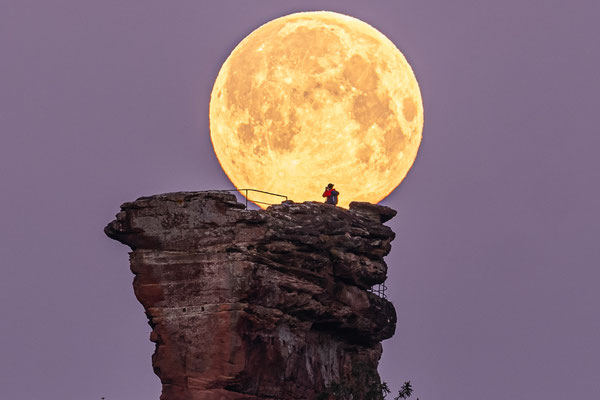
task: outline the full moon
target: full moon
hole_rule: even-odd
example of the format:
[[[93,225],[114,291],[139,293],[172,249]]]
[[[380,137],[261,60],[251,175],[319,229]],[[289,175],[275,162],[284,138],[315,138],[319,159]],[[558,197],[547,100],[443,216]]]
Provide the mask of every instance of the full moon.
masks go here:
[[[259,27],[242,40],[223,64],[215,82],[210,101],[210,132],[214,150],[223,169],[237,189],[249,188],[286,195],[292,201],[323,201],[322,194],[326,185],[331,182],[339,192],[339,205],[346,207],[352,201],[378,202],[391,193],[402,181],[413,164],[420,144],[423,125],[423,106],[418,83],[410,66],[401,52],[387,37],[366,23],[345,15],[326,11],[296,13],[273,20]],[[250,195],[250,200],[278,203],[276,198]]]

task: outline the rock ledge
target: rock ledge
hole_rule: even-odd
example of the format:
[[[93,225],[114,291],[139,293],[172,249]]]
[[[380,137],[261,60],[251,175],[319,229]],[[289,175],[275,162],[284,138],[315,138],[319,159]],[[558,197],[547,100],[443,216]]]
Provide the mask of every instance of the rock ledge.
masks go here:
[[[349,210],[314,202],[298,204],[287,202],[261,210],[245,210],[233,194],[217,191],[172,193],[140,198],[124,204],[114,220],[104,230],[108,236],[131,247],[130,260],[135,295],[144,307],[152,330],[150,340],[156,343],[152,364],[163,385],[162,400],[205,399],[324,399],[333,386],[342,385],[351,391],[353,400],[366,398],[379,382],[377,367],[382,350],[380,342],[394,334],[397,317],[392,304],[367,290],[385,281],[387,270],[383,257],[389,253],[394,234],[384,223],[397,213],[390,208],[366,203],[352,203]]]

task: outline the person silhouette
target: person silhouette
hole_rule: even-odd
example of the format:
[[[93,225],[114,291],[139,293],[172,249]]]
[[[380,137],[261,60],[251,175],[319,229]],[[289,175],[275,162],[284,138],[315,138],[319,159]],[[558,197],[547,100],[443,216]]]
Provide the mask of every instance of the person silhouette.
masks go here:
[[[334,188],[334,184],[330,183],[329,183],[325,189],[325,190],[322,196],[327,198],[325,202],[327,204],[337,205],[338,201],[339,192],[335,189]]]

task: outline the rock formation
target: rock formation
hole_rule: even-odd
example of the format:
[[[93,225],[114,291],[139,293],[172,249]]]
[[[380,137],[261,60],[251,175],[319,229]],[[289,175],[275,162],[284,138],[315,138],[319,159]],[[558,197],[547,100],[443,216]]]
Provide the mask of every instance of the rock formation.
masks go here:
[[[162,400],[233,399],[324,399],[332,398],[381,399],[377,367],[382,351],[381,341],[392,336],[395,330],[396,316],[392,303],[368,291],[372,286],[385,282],[387,269],[383,257],[389,253],[394,235],[390,228],[381,224],[397,214],[391,208],[365,203],[352,203],[349,210],[314,202],[298,204],[287,202],[261,210],[245,210],[232,193],[209,191],[173,193],[146,197],[122,205],[117,217],[105,229],[106,235],[131,247],[130,260],[135,295],[145,309],[152,331],[150,340],[156,343],[153,366],[163,385]]]

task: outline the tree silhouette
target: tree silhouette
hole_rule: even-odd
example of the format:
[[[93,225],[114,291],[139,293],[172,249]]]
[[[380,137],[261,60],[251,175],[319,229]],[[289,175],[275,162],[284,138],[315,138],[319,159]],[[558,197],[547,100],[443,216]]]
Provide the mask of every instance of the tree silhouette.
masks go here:
[[[405,399],[409,398],[412,394],[413,393],[413,389],[410,381],[406,381],[402,386],[394,400]],[[419,400],[418,397],[417,400]]]

